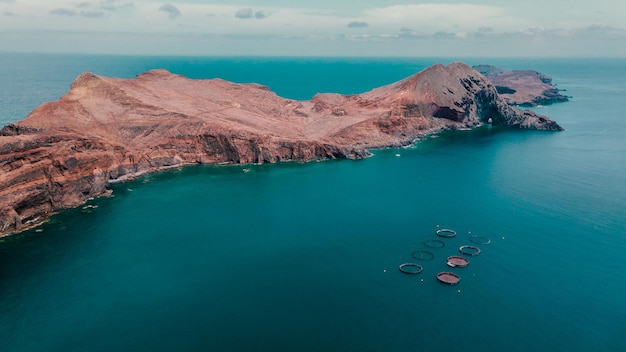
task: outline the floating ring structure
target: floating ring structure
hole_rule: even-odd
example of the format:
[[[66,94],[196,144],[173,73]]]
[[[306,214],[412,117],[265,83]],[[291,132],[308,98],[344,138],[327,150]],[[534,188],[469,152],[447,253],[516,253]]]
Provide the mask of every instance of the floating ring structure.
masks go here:
[[[447,265],[451,267],[456,267],[463,268],[468,266],[469,264],[469,260],[463,257],[459,256],[449,256],[447,259]]]
[[[457,275],[451,272],[441,272],[437,274],[437,280],[442,283],[449,285],[456,285],[460,281],[460,277]]]
[[[480,255],[481,251],[479,248],[475,246],[464,245],[460,247],[459,248],[459,252],[465,255],[473,256],[477,256]]]
[[[404,273],[407,274],[418,274],[422,272],[423,268],[421,265],[414,263],[404,263],[399,266],[399,270]]]
[[[443,241],[439,240],[428,240],[423,242],[424,246],[431,248],[442,248],[446,245],[445,244]]]
[[[489,238],[485,236],[470,236],[469,239],[469,241],[475,244],[482,245],[487,245],[491,242]]]
[[[418,260],[427,261],[434,259],[434,255],[432,252],[426,251],[416,251],[412,253],[412,257]]]
[[[436,235],[440,237],[449,238],[455,237],[457,235],[456,231],[449,229],[441,229],[436,231]]]

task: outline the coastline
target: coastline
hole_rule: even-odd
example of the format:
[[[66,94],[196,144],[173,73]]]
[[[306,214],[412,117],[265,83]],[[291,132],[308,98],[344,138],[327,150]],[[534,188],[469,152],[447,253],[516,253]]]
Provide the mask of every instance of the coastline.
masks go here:
[[[26,231],[38,228],[46,223],[61,210],[75,209],[84,205],[95,198],[108,197],[114,196],[113,190],[109,189],[108,185],[120,184],[133,181],[139,178],[162,172],[196,166],[225,166],[223,167],[254,165],[259,165],[264,163],[252,163],[241,164],[234,161],[214,163],[191,162],[157,167],[153,169],[148,169],[132,173],[125,174],[116,178],[108,179],[106,189],[102,192],[98,194],[92,194],[85,198],[80,203],[42,214],[40,218],[28,220],[19,230],[11,231],[0,231],[0,239],[19,234]],[[434,129],[414,138],[410,140],[403,140],[396,143],[366,149],[367,155],[361,158],[345,158],[343,159],[355,161],[376,156],[372,151],[399,148],[410,148],[421,141],[427,138],[431,138],[442,132],[449,131],[469,131],[491,125],[489,124],[482,124],[469,128],[458,128],[450,127]],[[295,162],[299,163],[322,162],[335,159],[324,158],[318,159],[298,160],[294,159],[271,162],[271,164]]]
[[[407,146],[428,135],[451,129],[470,129],[488,123],[531,129],[562,130],[554,121],[528,110],[522,111],[510,106],[500,97],[491,83],[470,67],[462,63],[435,65],[401,81],[357,95],[319,94],[309,101],[296,101],[280,97],[264,86],[256,84],[237,84],[221,80],[193,80],[161,70],[146,72],[133,79],[106,78],[89,73],[80,74],[70,89],[59,101],[41,105],[23,121],[5,126],[0,131],[0,161],[9,172],[0,178],[0,184],[6,185],[0,195],[0,199],[4,204],[4,216],[0,218],[0,232],[9,233],[32,227],[29,222],[61,209],[78,206],[88,198],[104,194],[109,184],[122,182],[151,173],[198,164],[238,164],[335,159],[360,159],[370,156],[369,149]]]

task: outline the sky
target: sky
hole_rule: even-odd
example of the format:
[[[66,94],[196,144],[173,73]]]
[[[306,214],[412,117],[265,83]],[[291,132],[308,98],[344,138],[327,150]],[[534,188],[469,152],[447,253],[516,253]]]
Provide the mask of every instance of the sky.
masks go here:
[[[214,1],[186,0],[168,2],[156,0],[0,0],[0,51],[146,55],[253,56],[474,57],[626,57],[626,1],[622,0],[497,0],[426,1],[388,0],[252,0]]]

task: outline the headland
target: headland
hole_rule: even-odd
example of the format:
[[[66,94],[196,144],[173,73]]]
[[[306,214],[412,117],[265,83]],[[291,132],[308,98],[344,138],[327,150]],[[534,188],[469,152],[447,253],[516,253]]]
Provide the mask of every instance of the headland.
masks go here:
[[[479,65],[473,67],[482,74],[495,85],[498,92],[509,104],[518,106],[527,107],[552,104],[569,101],[569,97],[561,94],[561,90],[554,85],[551,77],[533,70],[508,70],[488,65]]]

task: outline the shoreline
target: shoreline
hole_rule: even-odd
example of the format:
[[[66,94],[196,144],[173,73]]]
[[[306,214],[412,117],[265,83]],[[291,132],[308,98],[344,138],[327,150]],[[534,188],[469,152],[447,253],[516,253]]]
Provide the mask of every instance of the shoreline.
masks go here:
[[[149,71],[131,79],[110,78],[84,73],[78,76],[67,93],[57,101],[41,105],[22,121],[4,126],[0,131],[0,163],[7,172],[0,176],[0,233],[13,233],[32,227],[29,222],[65,208],[77,207],[90,197],[103,195],[110,184],[123,182],[152,173],[198,164],[215,165],[319,161],[329,159],[363,159],[373,154],[368,150],[408,146],[425,137],[446,130],[474,129],[488,123],[525,129],[558,131],[563,129],[548,117],[509,106],[489,81],[468,65],[458,62],[446,66],[437,64],[405,79],[361,94],[348,96],[334,93],[317,94],[309,101],[298,101],[282,98],[264,86],[256,84],[238,84],[219,79],[194,80],[162,70]]]
[[[28,225],[18,231],[6,232],[0,232],[0,239],[22,234],[22,233],[39,227],[50,221],[51,218],[59,213],[59,211],[76,209],[82,206],[91,200],[104,197],[114,197],[113,190],[109,189],[108,185],[122,184],[127,182],[131,182],[137,179],[151,175],[178,169],[196,166],[222,166],[227,167],[253,165],[261,165],[265,163],[252,163],[240,164],[233,161],[221,163],[211,163],[191,162],[159,167],[151,170],[144,170],[130,174],[126,174],[117,178],[108,180],[106,190],[100,194],[88,196],[80,204],[44,214],[43,219],[39,219],[34,222],[31,220],[27,221]],[[488,124],[482,124],[475,127],[466,129],[446,128],[435,129],[409,141],[403,141],[379,147],[367,148],[368,155],[361,159],[371,158],[377,155],[371,151],[394,149],[395,148],[411,148],[417,143],[425,139],[445,131],[471,131],[479,128],[488,126]],[[340,159],[323,159],[295,160],[282,160],[272,163],[272,165],[293,162],[302,163],[321,162]],[[343,160],[362,160],[356,159],[344,158]]]

